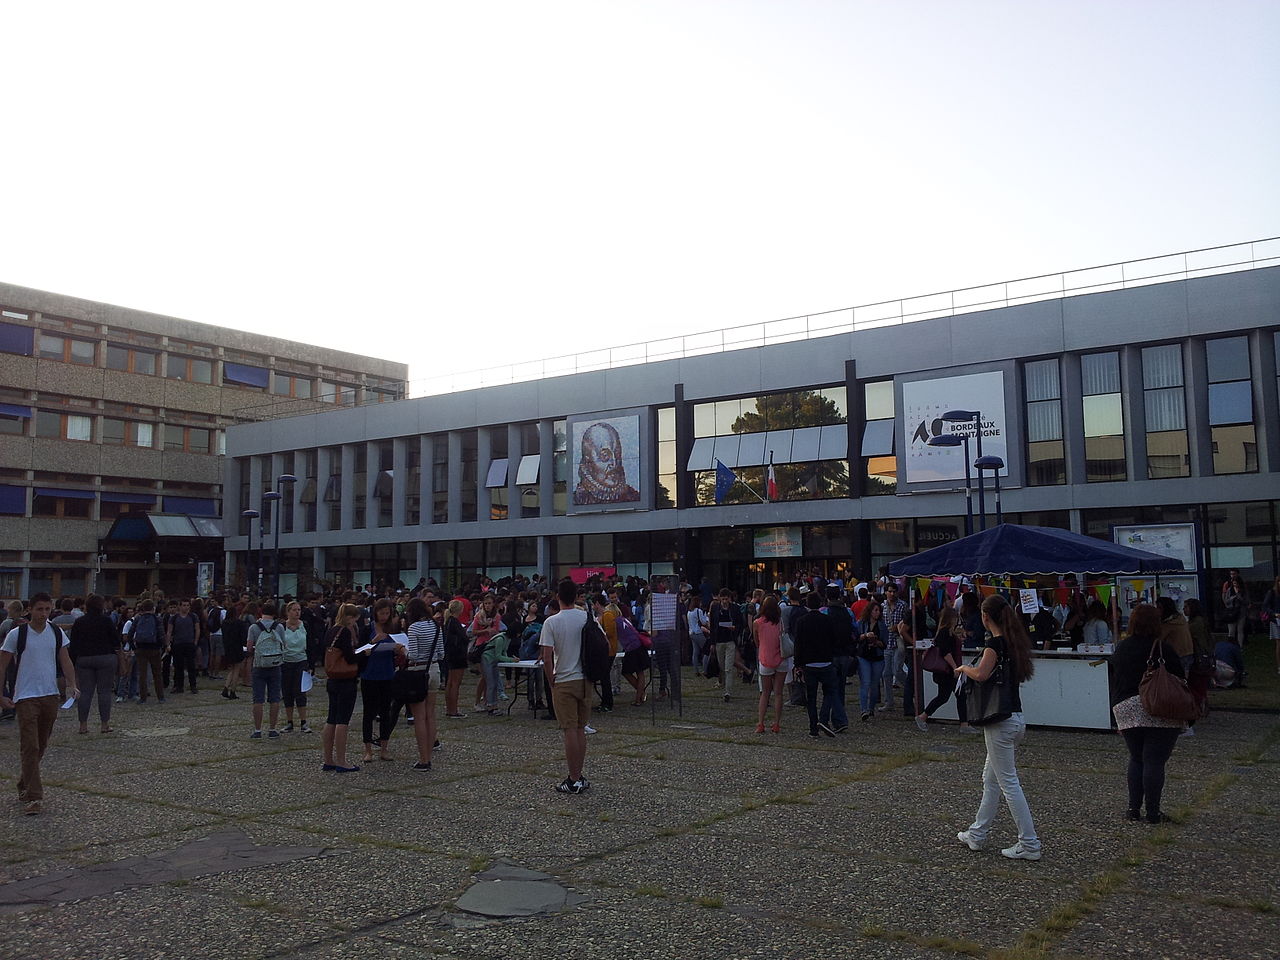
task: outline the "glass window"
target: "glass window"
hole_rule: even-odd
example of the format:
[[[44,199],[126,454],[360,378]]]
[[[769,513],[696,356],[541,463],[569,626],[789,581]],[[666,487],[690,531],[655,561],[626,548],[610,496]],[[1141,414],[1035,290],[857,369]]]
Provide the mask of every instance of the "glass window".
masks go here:
[[[1024,374],[1026,386],[1026,398],[1028,402],[1060,399],[1059,361],[1055,358],[1046,360],[1029,362],[1024,365]]]
[[[1066,482],[1065,463],[1065,447],[1062,430],[1060,371],[1058,358],[1028,362],[1023,365],[1024,385],[1026,405],[1028,483],[1033,486],[1062,484]]]
[[[1165,346],[1143,348],[1142,354],[1147,438],[1148,477],[1153,479],[1186,476],[1190,473],[1186,424],[1182,351],[1179,343]]]
[[[1143,348],[1142,353],[1144,388],[1149,389],[1168,387],[1179,387],[1183,385],[1183,371],[1181,346],[1177,344]]]
[[[887,380],[864,384],[865,412],[865,419],[869,421],[891,419],[895,418],[894,387],[893,381]]]
[[[65,351],[65,341],[62,337],[45,334],[40,334],[38,341],[38,356],[45,359],[63,360]]]
[[[1094,437],[1119,436],[1123,434],[1123,410],[1120,393],[1083,397],[1084,429],[1086,438]]]
[[[694,405],[694,437],[711,437],[716,434],[715,403],[702,403]]]
[[[1247,380],[1251,378],[1249,351],[1247,338],[1242,336],[1216,339],[1205,341],[1208,378],[1211,383],[1235,380]]]
[[[1081,356],[1081,365],[1086,471],[1086,482],[1111,482],[1127,479],[1126,451],[1119,356],[1118,351]]]
[[[1218,475],[1254,472],[1258,469],[1256,434],[1254,426],[1253,397],[1248,341],[1246,337],[1229,337],[1205,341],[1208,376],[1208,401],[1214,471]]]
[[[102,423],[102,435],[101,440],[102,444],[123,445],[126,441],[126,426],[125,421],[112,418],[103,418]]]
[[[1062,439],[1061,407],[1058,400],[1034,402],[1027,404],[1028,432],[1028,440],[1033,442]]]
[[[109,369],[120,371],[127,371],[129,368],[129,351],[127,348],[109,344],[106,349],[106,364]]]
[[[1145,391],[1144,399],[1148,432],[1153,432],[1184,429],[1186,425],[1182,387]]]
[[[93,365],[95,361],[96,344],[86,341],[71,339],[69,343],[69,358],[70,362],[86,365]]]
[[[1252,382],[1247,380],[1221,383],[1210,383],[1209,388],[1209,421],[1211,425],[1223,425],[1247,423],[1253,423],[1252,396]]]
[[[1080,358],[1081,364],[1083,393],[1087,396],[1101,394],[1117,393],[1121,392],[1120,377],[1119,353],[1109,353],[1085,355]]]

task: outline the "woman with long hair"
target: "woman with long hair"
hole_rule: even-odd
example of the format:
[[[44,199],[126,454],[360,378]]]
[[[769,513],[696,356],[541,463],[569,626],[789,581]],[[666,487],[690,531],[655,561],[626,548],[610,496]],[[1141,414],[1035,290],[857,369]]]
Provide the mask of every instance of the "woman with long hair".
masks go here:
[[[445,689],[446,717],[452,719],[463,719],[466,715],[459,711],[458,701],[461,684],[467,668],[467,650],[469,642],[465,623],[461,620],[465,605],[457,598],[448,602],[444,613],[445,661],[447,669],[447,680]]]
[[[1026,736],[1019,686],[1031,678],[1034,669],[1030,642],[1020,614],[999,594],[985,598],[981,606],[982,622],[988,634],[984,648],[976,664],[958,666],[955,673],[982,684],[996,673],[1004,687],[1000,694],[1000,703],[1009,712],[997,712],[987,723],[970,716],[970,723],[982,726],[987,754],[983,775],[983,795],[974,821],[968,829],[958,833],[957,838],[973,851],[984,850],[1002,792],[1018,830],[1018,842],[1000,852],[1008,859],[1040,860],[1041,843],[1016,770],[1015,756],[1016,746]]]
[[[397,648],[404,649],[389,637],[395,626],[395,605],[390,599],[382,598],[375,603],[365,639],[373,647],[368,651],[368,658],[361,673],[362,717],[362,728],[364,747],[364,763],[372,762],[374,746],[379,747],[379,759],[387,761],[393,760],[388,746],[392,730],[391,704],[396,666]],[[373,737],[375,720],[378,725],[378,738]]]
[[[752,621],[751,627],[753,639],[756,645],[760,692],[756,733],[765,732],[765,720],[771,696],[774,702],[775,717],[771,729],[775,733],[779,733],[782,713],[785,681],[792,668],[792,658],[783,658],[780,644],[781,634],[781,608],[775,596],[769,593],[762,602],[759,616]]]
[[[1184,676],[1181,659],[1172,644],[1161,636],[1163,625],[1160,609],[1149,604],[1138,604],[1130,614],[1129,633],[1120,641],[1111,659],[1111,703],[1118,730],[1124,740],[1130,756],[1127,770],[1128,804],[1126,819],[1133,821],[1141,819],[1144,803],[1147,822],[1155,824],[1169,819],[1161,810],[1161,800],[1165,777],[1165,767],[1186,724],[1180,721],[1152,717],[1142,705],[1139,688],[1154,648],[1163,659],[1168,672],[1179,677]]]
[[[939,691],[915,719],[916,726],[922,731],[926,731],[929,718],[949,700],[955,687],[955,672],[962,662],[962,628],[959,623],[959,616],[953,605],[945,604],[938,619],[937,628],[933,641],[934,645],[943,656],[950,669],[931,674]],[[968,731],[973,729],[967,721],[966,700],[958,696],[957,707],[960,729]]]
[[[419,758],[412,768],[417,771],[429,771],[436,734],[435,695],[431,682],[431,674],[435,664],[444,658],[444,633],[432,617],[426,603],[418,597],[408,602],[404,617],[408,623],[405,667],[396,675],[396,700],[405,704],[411,716]]]
[[[337,679],[330,677],[325,681],[329,701],[327,719],[322,731],[322,746],[323,752],[322,771],[353,772],[360,769],[347,763],[346,752],[349,724],[357,699],[357,678]],[[325,646],[337,649],[347,665],[358,665],[361,658],[355,654],[358,636],[355,624],[360,610],[355,604],[345,603],[339,609],[335,624],[327,633]]]
[[[484,595],[468,628],[468,633],[477,649],[481,651],[483,665],[483,651],[495,634],[504,629],[497,607],[496,596],[491,592]],[[498,691],[488,691],[488,677],[482,667],[480,679],[477,684],[475,694],[475,711],[490,713],[495,707],[488,701],[496,698]]]
[[[890,641],[887,625],[883,619],[883,608],[880,602],[873,600],[865,606],[863,619],[857,625],[858,639],[856,644],[859,680],[859,697],[862,723],[868,722],[873,718],[880,699],[884,666],[885,651]]]

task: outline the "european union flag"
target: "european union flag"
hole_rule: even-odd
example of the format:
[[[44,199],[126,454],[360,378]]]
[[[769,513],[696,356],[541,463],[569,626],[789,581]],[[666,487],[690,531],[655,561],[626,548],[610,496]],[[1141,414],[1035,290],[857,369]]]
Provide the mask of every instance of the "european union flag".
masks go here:
[[[729,468],[717,459],[716,466],[715,500],[717,504],[722,503],[738,479],[734,471]]]

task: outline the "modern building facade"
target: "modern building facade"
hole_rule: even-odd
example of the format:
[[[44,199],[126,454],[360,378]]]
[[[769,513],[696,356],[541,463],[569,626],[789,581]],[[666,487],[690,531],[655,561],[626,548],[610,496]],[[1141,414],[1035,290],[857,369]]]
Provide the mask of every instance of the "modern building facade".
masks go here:
[[[281,473],[299,476],[280,510],[281,593],[319,577],[339,583],[414,581],[422,574],[455,584],[470,576],[541,572],[555,577],[581,567],[615,568],[620,575],[679,572],[741,589],[788,579],[798,566],[866,577],[891,560],[963,535],[965,524],[965,449],[929,443],[940,435],[972,438],[970,459],[978,457],[974,423],[944,416],[959,411],[981,414],[983,455],[1001,457],[1004,469],[984,472],[987,510],[994,514],[997,471],[1004,519],[1068,528],[1110,540],[1116,527],[1192,524],[1194,581],[1177,589],[1208,592],[1220,567],[1236,566],[1254,583],[1275,576],[1280,498],[1280,413],[1277,399],[1280,319],[1280,260],[1255,260],[1226,270],[1188,271],[1185,256],[1177,279],[1085,283],[1080,293],[1018,298],[1005,289],[999,307],[958,312],[955,301],[916,318],[813,317],[788,341],[729,350],[746,337],[725,336],[716,352],[653,360],[524,382],[231,426],[225,486],[228,517],[257,506]],[[227,537],[228,563],[265,544],[244,525]],[[1171,533],[1147,527],[1147,543]]]
[[[0,599],[25,598],[38,591],[75,596],[91,591],[132,596],[157,583],[170,593],[193,591],[199,562],[213,562],[216,581],[224,580],[221,516],[225,430],[230,423],[255,416],[255,409],[286,400],[301,410],[403,397],[406,366],[254,334],[0,283]]]

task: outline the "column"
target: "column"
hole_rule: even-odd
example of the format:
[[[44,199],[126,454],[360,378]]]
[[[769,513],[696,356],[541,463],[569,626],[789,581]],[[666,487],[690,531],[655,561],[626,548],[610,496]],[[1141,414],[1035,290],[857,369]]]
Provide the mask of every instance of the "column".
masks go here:
[[[848,497],[857,499],[863,495],[865,484],[865,472],[862,467],[861,452],[861,435],[865,427],[865,413],[862,393],[857,380],[856,362],[853,358],[845,361],[846,410],[847,430],[847,451],[849,472]]]
[[[283,462],[284,458],[282,453],[273,453],[271,457],[270,471],[268,477],[269,488],[266,492],[278,490],[285,496],[289,496],[288,490],[281,489],[277,479],[283,472]],[[271,514],[271,521],[267,532],[274,537],[277,528],[283,532],[282,521],[284,504],[283,500],[273,502]]]
[[[419,541],[416,545],[416,560],[418,569],[419,577],[425,577],[429,576],[430,564],[430,543],[426,541]]]
[[[507,482],[507,495],[509,506],[509,519],[518,519],[523,516],[520,492],[516,483],[516,479],[521,459],[524,452],[521,448],[521,429],[518,424],[508,424],[507,431],[508,465]]]
[[[353,530],[354,516],[354,501],[355,447],[349,443],[341,446],[340,460],[341,466],[340,473],[343,479],[341,498],[341,530]]]
[[[330,477],[338,471],[334,467],[340,468],[340,463],[335,463],[335,457],[330,447],[320,447],[317,454],[317,504],[317,522],[316,526],[317,532],[323,532],[331,530],[330,521],[330,505],[325,498],[327,492]]]
[[[477,492],[476,496],[477,508],[477,521],[486,522],[491,519],[491,499],[489,490],[487,486],[487,477],[492,455],[490,428],[480,426],[477,430],[477,453],[476,476]]]
[[[367,440],[365,455],[366,466],[365,479],[365,529],[376,529],[378,525],[378,512],[380,508],[380,502],[374,496],[377,480],[380,470],[379,443]]]
[[[1066,479],[1067,485],[1087,483],[1087,470],[1083,429],[1083,400],[1079,356],[1075,354],[1064,354],[1060,361],[1060,391]]]
[[[433,502],[434,488],[433,439],[428,435],[423,435],[417,438],[419,445],[421,470],[419,478],[421,511],[421,524],[426,525],[434,522],[433,513],[434,506]]]
[[[537,560],[538,572],[548,578],[549,585],[554,589],[555,585],[552,573],[551,538],[545,535],[537,536]]]
[[[550,419],[539,420],[539,455],[540,459],[539,486],[540,516],[545,517],[552,517],[554,512],[554,420]],[[542,552],[543,548],[540,541],[539,550],[539,565],[543,563]],[[540,572],[549,573],[549,568],[540,570]]]
[[[408,486],[407,467],[407,444],[418,441],[412,438],[397,438],[393,440],[393,458],[392,509],[392,527],[402,527],[406,525],[406,498]]]
[[[461,523],[461,517],[462,439],[459,431],[450,431],[447,436],[448,452],[447,474],[448,478],[448,523]]]
[[[1121,379],[1123,398],[1124,427],[1126,438],[1126,457],[1129,480],[1146,480],[1148,475],[1146,443],[1146,428],[1141,349],[1136,346],[1126,346],[1120,351]]]
[[[1276,352],[1273,332],[1256,330],[1250,334],[1251,375],[1253,383],[1254,413],[1259,470],[1264,473],[1275,471],[1280,465],[1280,422],[1277,418],[1277,413],[1280,409],[1280,391],[1277,384]]]
[[[1191,340],[1183,343],[1184,359],[1184,398],[1186,414],[1190,473],[1192,477],[1213,475],[1213,459],[1211,429],[1209,425],[1208,400],[1208,378],[1205,346],[1203,340]]]

